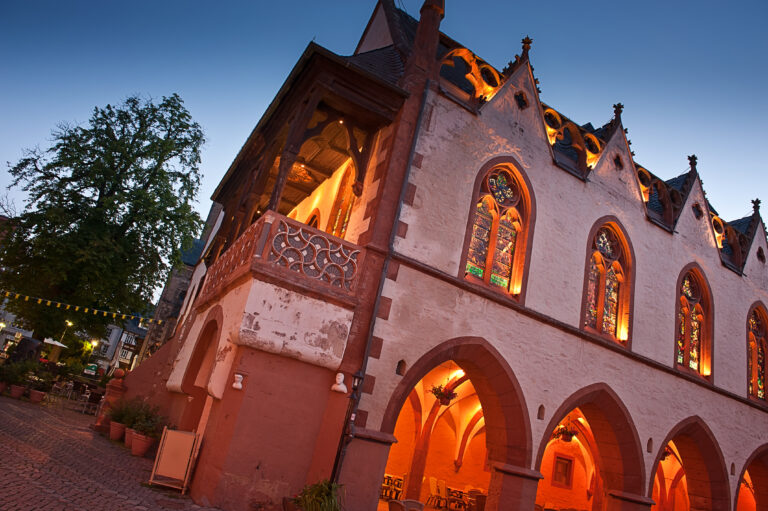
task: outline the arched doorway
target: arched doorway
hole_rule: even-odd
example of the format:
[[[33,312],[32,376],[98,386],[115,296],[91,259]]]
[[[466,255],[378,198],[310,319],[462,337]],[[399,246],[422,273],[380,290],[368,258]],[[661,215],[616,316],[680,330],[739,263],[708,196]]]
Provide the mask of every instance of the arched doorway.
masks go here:
[[[536,462],[544,478],[539,484],[536,497],[536,505],[543,509],[581,509],[595,511],[602,511],[606,509],[636,509],[638,505],[649,505],[651,500],[643,496],[645,476],[640,442],[631,417],[618,396],[605,384],[595,384],[576,392],[554,413],[541,444]]]
[[[390,478],[402,481],[402,497],[434,502],[432,494],[439,490],[439,499],[469,499],[469,489],[486,501],[486,510],[505,509],[530,509],[538,476],[531,471],[530,426],[520,387],[503,357],[483,338],[457,338],[439,345],[414,364],[396,388],[386,410],[382,424],[382,432],[395,434],[398,442],[391,447],[385,471]],[[447,489],[443,493],[441,480]],[[383,483],[390,482],[383,476]]]
[[[742,471],[740,482],[737,492],[735,506],[735,511],[755,511],[764,509],[768,509],[768,445],[765,445],[760,448],[749,458]]]
[[[196,344],[182,382],[182,389],[190,398],[184,410],[179,426],[183,430],[190,430],[197,429],[208,398],[207,386],[214,366],[220,327],[216,320],[211,320],[206,322]]]
[[[651,511],[696,511],[729,509],[730,491],[723,456],[712,433],[700,417],[690,417],[680,423],[672,430],[664,441],[656,459],[654,475],[649,488],[655,502]]]

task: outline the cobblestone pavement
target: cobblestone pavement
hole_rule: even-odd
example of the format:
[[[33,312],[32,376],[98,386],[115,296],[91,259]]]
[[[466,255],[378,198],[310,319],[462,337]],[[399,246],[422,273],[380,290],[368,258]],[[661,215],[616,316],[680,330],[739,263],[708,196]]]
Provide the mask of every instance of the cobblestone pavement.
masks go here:
[[[134,457],[120,444],[114,443],[89,428],[95,417],[64,409],[34,404],[0,396],[0,511],[108,511],[185,510],[216,511],[195,505],[187,495],[183,497],[176,491],[142,485],[149,479],[153,463],[152,459]]]

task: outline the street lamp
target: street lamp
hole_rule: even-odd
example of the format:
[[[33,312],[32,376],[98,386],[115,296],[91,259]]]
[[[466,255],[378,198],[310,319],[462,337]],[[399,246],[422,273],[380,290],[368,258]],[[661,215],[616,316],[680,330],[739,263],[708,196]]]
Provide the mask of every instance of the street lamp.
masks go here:
[[[61,338],[59,342],[62,343],[63,343],[64,336],[66,332],[69,327],[73,326],[73,324],[71,321],[67,320],[65,321],[66,325],[65,328],[62,334]]]

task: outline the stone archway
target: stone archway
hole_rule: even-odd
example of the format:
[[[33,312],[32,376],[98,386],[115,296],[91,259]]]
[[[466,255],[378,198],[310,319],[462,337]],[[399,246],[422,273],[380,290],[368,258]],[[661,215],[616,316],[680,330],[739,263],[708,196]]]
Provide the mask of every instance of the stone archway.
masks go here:
[[[461,337],[444,342],[423,355],[409,370],[394,390],[384,413],[381,432],[387,434],[393,434],[400,412],[415,386],[434,368],[449,361],[455,363],[473,385],[482,408],[485,424],[486,445],[491,472],[486,510],[506,509],[530,509],[533,503],[540,474],[529,469],[532,456],[530,422],[521,387],[509,366],[499,352],[485,339],[478,337]]]
[[[593,485],[592,509],[648,510],[651,500],[644,496],[645,480],[645,471],[641,445],[638,434],[630,414],[618,395],[605,383],[597,383],[584,388],[571,395],[554,413],[546,429],[546,434],[540,444],[536,460],[535,467],[541,470],[543,460],[554,431],[566,417],[571,417],[575,409],[584,420],[578,425],[588,439],[585,446],[590,452],[595,464],[595,475],[599,476],[598,482]]]
[[[730,509],[730,487],[724,458],[715,437],[704,421],[699,416],[692,416],[680,422],[672,429],[663,442],[654,462],[654,477],[649,480],[648,495],[652,494],[656,473],[661,462],[671,456],[678,457],[684,471],[684,483],[691,511],[697,511]],[[654,509],[663,509],[657,505]]]
[[[768,509],[768,443],[757,449],[749,458],[742,468],[739,478],[739,483],[734,500],[734,505],[733,509],[736,511],[755,511],[763,509]]]
[[[220,306],[216,306],[208,314],[191,356],[182,380],[181,389],[191,398],[188,402],[182,415],[179,426],[183,430],[191,430],[197,428],[204,410],[206,401],[208,397],[208,383],[215,364],[216,354],[223,316]]]

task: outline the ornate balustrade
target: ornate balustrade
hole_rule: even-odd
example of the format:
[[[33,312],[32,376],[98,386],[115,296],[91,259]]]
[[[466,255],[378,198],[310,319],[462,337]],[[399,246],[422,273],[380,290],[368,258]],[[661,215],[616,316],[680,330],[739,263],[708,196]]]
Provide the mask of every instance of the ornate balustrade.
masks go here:
[[[205,303],[222,292],[226,287],[249,273],[265,276],[274,283],[305,287],[317,292],[339,297],[352,297],[363,256],[363,250],[358,246],[269,210],[257,221],[250,225],[231,247],[224,252],[207,272],[199,303]]]

